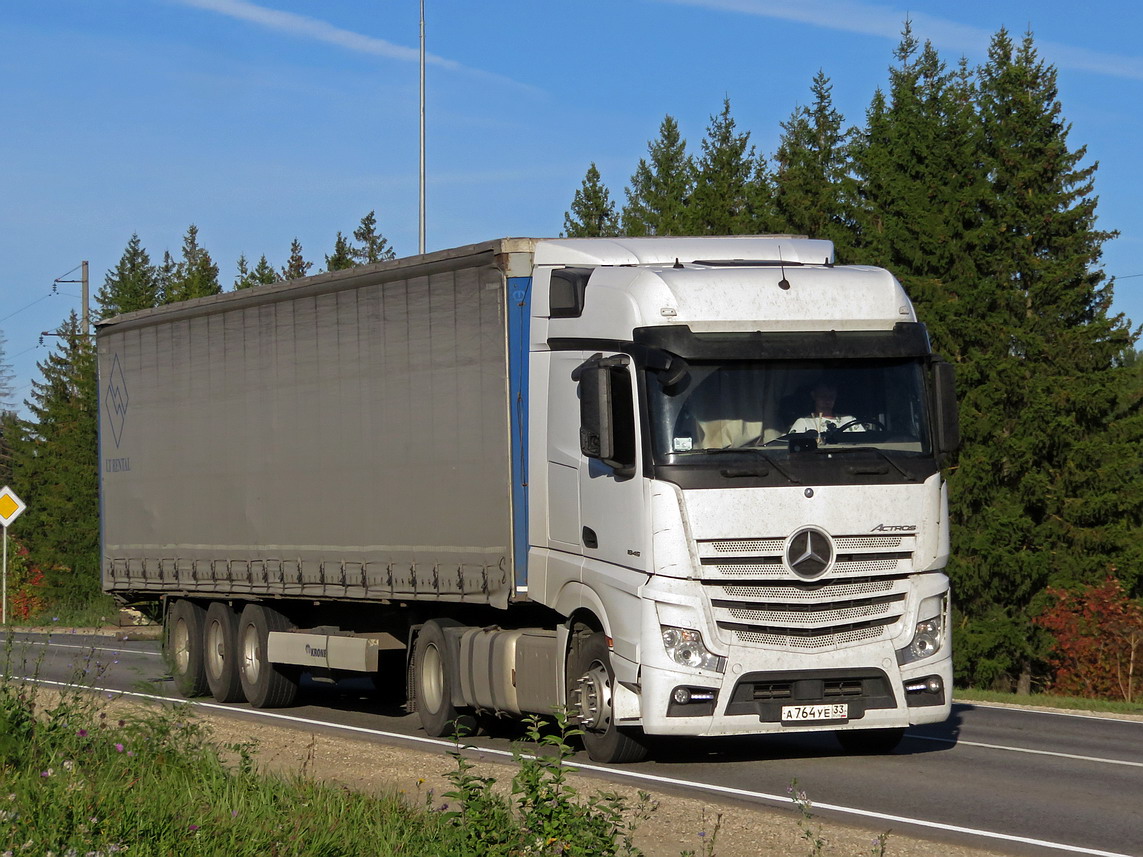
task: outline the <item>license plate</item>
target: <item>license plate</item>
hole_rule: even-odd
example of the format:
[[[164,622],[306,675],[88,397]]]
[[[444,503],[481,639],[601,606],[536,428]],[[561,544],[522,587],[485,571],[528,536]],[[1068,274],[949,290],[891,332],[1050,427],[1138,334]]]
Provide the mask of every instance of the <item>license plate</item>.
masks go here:
[[[848,704],[822,704],[820,705],[799,705],[783,706],[781,710],[781,721],[786,722],[801,722],[810,721],[841,720],[848,719]]]

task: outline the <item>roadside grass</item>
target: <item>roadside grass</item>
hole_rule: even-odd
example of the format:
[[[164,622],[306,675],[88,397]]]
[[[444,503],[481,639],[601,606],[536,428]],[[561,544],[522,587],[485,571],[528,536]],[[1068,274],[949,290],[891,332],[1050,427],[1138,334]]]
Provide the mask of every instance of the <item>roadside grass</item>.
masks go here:
[[[652,809],[645,794],[631,807],[621,797],[604,791],[581,796],[567,781],[570,730],[564,722],[554,731],[534,719],[517,753],[517,770],[510,786],[474,774],[457,741],[451,791],[416,807],[396,794],[366,794],[311,779],[305,769],[293,776],[272,775],[256,768],[254,744],[217,744],[189,706],[142,708],[122,716],[104,709],[105,697],[90,688],[105,667],[89,656],[63,691],[44,692],[34,684],[41,668],[9,634],[0,657],[0,854],[100,857],[125,852],[134,855],[276,855],[280,857],[355,857],[359,855],[562,855],[569,857],[640,857],[630,838]],[[11,677],[31,674],[30,683]]]
[[[1125,714],[1143,714],[1143,702],[1132,702],[1057,696],[1046,694],[1032,694],[1028,695],[970,688],[966,689],[956,688],[953,694],[954,702],[987,702],[1055,708],[1080,711]]]

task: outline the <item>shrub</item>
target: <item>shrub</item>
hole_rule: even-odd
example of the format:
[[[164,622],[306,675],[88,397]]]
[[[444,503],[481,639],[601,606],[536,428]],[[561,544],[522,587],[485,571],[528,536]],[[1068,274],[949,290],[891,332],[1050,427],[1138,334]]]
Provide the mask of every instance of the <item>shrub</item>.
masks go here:
[[[1102,583],[1072,591],[1050,588],[1047,593],[1055,602],[1035,620],[1052,634],[1054,645],[1048,660],[1055,675],[1047,688],[1052,692],[1094,698],[1134,701],[1139,695],[1143,662],[1143,605],[1129,598],[1118,580],[1109,575]]]

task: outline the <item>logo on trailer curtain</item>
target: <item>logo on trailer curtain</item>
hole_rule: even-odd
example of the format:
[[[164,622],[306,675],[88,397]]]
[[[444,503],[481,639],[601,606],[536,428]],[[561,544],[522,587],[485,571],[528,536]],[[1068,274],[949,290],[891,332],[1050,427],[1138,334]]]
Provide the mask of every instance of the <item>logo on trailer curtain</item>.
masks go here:
[[[117,354],[114,354],[113,364],[105,393],[105,407],[113,435],[116,447],[120,446],[129,399],[125,378]]]

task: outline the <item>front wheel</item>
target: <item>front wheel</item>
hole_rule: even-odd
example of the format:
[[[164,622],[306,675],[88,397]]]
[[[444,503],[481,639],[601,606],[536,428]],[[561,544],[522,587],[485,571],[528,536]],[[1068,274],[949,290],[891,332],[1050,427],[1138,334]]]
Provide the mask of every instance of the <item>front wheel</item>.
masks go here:
[[[571,720],[583,729],[583,742],[591,759],[598,762],[623,764],[640,761],[648,755],[641,729],[617,726],[614,721],[612,702],[615,678],[610,659],[611,652],[605,635],[599,631],[575,634],[567,657],[568,707]]]

